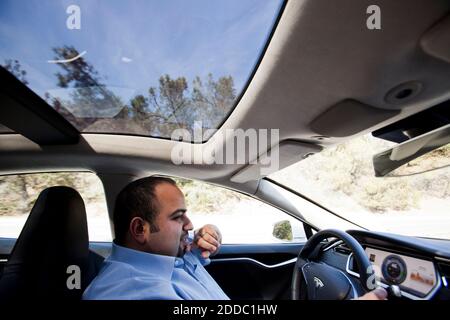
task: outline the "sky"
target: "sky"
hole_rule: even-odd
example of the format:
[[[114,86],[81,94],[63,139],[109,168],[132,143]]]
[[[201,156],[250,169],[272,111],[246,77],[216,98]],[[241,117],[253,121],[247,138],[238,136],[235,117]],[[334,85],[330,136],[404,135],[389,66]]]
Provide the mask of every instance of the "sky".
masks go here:
[[[105,85],[116,88],[115,93],[121,95],[124,101],[138,93],[145,94],[150,86],[157,86],[160,75],[168,74],[173,78],[184,76],[190,82],[197,75],[204,79],[211,72],[215,78],[232,75],[237,93],[243,89],[264,47],[282,4],[281,0],[173,0],[169,1],[143,0],[124,1],[114,0],[69,1],[37,0],[18,1],[2,0],[0,4],[0,65],[7,59],[18,59],[26,72],[30,88],[42,96],[48,90],[57,89],[55,73],[61,70],[56,64],[47,62],[55,58],[51,48],[67,45],[75,47],[80,53],[86,51],[83,58],[99,72]],[[70,4],[79,6],[81,14],[81,29],[73,30],[67,29],[66,22],[70,14],[65,12]]]

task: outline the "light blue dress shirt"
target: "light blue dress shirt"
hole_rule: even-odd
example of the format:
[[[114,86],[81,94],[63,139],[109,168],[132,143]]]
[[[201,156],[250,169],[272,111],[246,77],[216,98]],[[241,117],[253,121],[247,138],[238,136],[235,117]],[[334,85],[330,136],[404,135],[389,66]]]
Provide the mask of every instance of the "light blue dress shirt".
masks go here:
[[[182,299],[189,300],[225,300],[229,299],[216,282],[209,274],[203,266],[210,263],[210,259],[204,259],[197,253],[188,252],[181,258],[147,253],[123,247],[113,243],[111,255],[105,260],[99,273],[83,294],[83,299],[134,300],[178,300]]]

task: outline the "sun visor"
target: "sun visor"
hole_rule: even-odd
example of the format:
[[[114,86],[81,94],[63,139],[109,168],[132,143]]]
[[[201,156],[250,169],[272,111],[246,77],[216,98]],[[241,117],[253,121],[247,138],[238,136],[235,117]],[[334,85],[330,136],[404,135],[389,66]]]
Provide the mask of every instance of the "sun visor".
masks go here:
[[[448,15],[432,28],[423,35],[420,42],[421,48],[428,54],[434,57],[442,60],[450,64],[450,15]]]
[[[401,111],[393,110],[386,110],[373,107],[352,99],[348,99],[334,105],[311,122],[311,127],[313,131],[321,135],[331,137],[347,137],[359,133],[388,119],[397,115]]]
[[[255,161],[247,166],[232,177],[231,182],[242,183],[254,180],[258,180],[272,173],[282,169],[301,160],[314,153],[320,152],[322,150],[322,146],[291,140],[284,140],[261,156]]]

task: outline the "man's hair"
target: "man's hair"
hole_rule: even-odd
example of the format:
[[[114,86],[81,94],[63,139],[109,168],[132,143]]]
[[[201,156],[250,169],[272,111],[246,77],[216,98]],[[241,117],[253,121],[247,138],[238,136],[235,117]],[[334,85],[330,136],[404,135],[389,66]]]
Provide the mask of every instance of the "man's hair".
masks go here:
[[[124,244],[131,220],[135,217],[139,217],[149,222],[151,232],[158,232],[159,229],[155,222],[155,218],[159,212],[160,205],[155,194],[155,190],[156,186],[163,183],[167,183],[176,186],[176,182],[170,178],[160,177],[146,177],[134,181],[127,185],[118,195],[116,199],[113,216],[114,229],[115,233],[115,240],[118,245]]]

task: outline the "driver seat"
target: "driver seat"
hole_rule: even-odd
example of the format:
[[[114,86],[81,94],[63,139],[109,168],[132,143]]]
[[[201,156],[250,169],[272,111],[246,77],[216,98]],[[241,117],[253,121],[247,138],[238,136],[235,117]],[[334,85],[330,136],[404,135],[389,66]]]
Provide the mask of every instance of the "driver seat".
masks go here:
[[[0,301],[23,299],[52,299],[79,300],[84,290],[98,272],[103,259],[100,255],[89,251],[89,244],[85,205],[79,193],[72,188],[58,186],[48,188],[42,191],[35,203],[0,277]],[[69,277],[75,274],[68,266],[78,266],[81,287],[77,289],[67,285]]]

